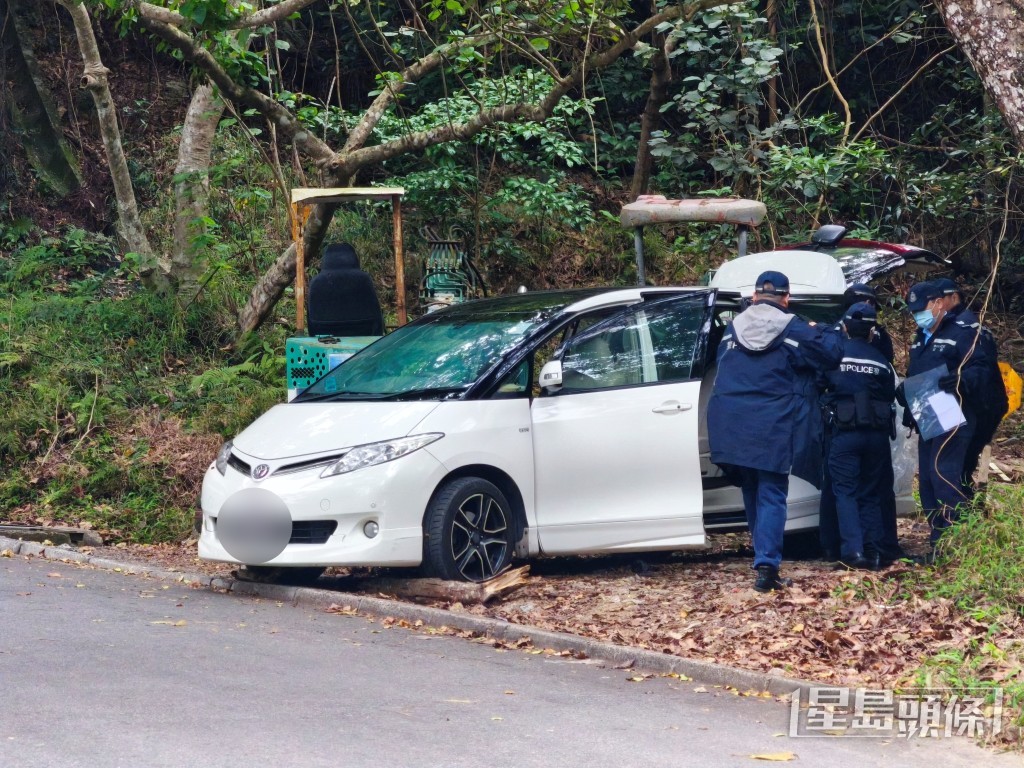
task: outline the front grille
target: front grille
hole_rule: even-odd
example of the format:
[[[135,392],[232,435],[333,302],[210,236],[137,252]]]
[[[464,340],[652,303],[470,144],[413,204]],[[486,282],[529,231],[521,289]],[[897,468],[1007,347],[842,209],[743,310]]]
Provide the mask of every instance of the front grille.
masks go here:
[[[332,520],[315,520],[313,521],[293,521],[292,528],[292,534],[288,544],[324,544],[336,530],[338,523]]]
[[[251,470],[251,465],[243,461],[231,452],[227,461],[227,464],[239,472],[249,477]]]

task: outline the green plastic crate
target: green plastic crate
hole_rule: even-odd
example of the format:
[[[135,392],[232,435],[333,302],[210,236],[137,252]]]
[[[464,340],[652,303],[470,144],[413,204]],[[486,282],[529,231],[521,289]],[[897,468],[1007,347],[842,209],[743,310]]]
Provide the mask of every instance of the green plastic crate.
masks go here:
[[[286,340],[286,376],[289,401],[306,388],[353,354],[379,338],[375,336],[339,337],[293,337]]]

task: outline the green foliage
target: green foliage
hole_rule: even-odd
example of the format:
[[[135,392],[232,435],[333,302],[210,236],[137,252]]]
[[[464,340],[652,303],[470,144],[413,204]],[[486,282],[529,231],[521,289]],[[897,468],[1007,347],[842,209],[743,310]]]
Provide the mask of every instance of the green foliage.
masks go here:
[[[226,321],[216,298],[200,299],[185,310],[130,283],[127,267],[111,267],[110,241],[72,229],[58,237],[29,235],[0,265],[0,280],[11,297],[0,319],[0,504],[9,509],[29,504],[46,517],[76,523],[83,519],[126,539],[145,542],[179,537],[189,530],[197,483],[220,438],[208,433],[219,428],[232,435],[284,395],[284,369],[279,356],[266,353],[284,344],[271,333],[271,342],[256,337],[238,352],[247,363],[223,357]],[[209,375],[208,387],[194,389],[192,372],[209,368],[216,371],[238,365],[234,376]]]
[[[966,514],[939,542],[937,566],[918,575],[918,584],[929,597],[950,600],[962,611],[989,628],[983,637],[971,639],[964,647],[943,649],[925,661],[917,674],[916,685],[949,687],[956,691],[1003,689],[1006,707],[1016,725],[1024,725],[1024,681],[1019,673],[1024,667],[1024,645],[1017,633],[1024,601],[1024,488],[994,484],[989,487],[984,504]]]
[[[1024,604],[1024,488],[993,484],[989,490],[984,506],[965,514],[953,531],[940,542],[939,555],[943,563],[940,577],[933,586],[934,594],[954,600],[961,608],[971,611],[1015,612]]]

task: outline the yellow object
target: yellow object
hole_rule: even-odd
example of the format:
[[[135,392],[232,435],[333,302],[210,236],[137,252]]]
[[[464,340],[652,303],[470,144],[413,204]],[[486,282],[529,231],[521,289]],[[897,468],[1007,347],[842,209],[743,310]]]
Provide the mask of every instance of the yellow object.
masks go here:
[[[1001,361],[998,364],[1002,377],[1008,400],[1008,409],[1006,415],[1014,412],[1019,409],[1022,403],[1022,378],[1008,363]]]

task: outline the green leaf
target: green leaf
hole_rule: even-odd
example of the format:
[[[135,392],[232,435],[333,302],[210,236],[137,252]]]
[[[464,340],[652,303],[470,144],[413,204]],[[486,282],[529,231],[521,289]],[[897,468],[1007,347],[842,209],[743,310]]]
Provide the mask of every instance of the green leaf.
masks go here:
[[[549,49],[549,41],[545,38],[534,38],[530,40],[530,45],[536,50],[541,51]]]

